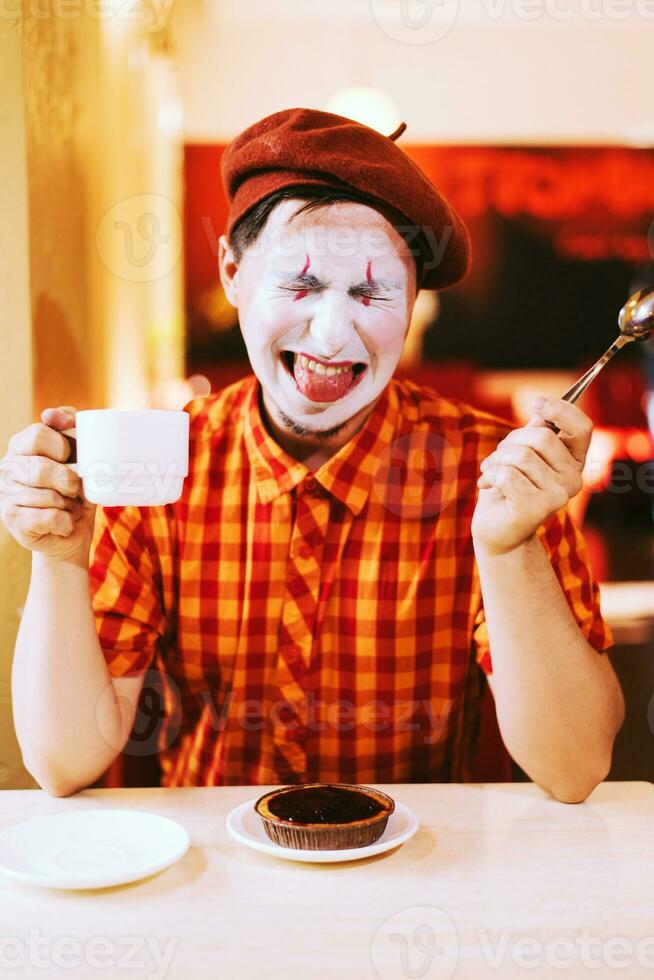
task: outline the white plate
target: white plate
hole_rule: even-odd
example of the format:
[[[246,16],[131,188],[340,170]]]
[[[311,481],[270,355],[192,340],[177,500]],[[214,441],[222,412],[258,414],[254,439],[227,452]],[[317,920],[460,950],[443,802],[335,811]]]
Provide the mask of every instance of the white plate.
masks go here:
[[[418,828],[418,820],[412,811],[402,803],[395,802],[395,808],[389,819],[385,830],[379,840],[372,844],[356,848],[328,850],[312,850],[288,848],[276,844],[267,836],[261,819],[253,807],[259,796],[235,807],[228,815],[226,824],[229,832],[236,840],[254,849],[279,858],[314,863],[351,861],[382,853],[403,843],[415,834]]]
[[[0,870],[29,884],[66,889],[99,888],[132,882],[168,867],[185,853],[190,843],[187,831],[177,822],[159,815],[142,811],[111,809],[93,809],[53,814],[17,824],[0,834]]]

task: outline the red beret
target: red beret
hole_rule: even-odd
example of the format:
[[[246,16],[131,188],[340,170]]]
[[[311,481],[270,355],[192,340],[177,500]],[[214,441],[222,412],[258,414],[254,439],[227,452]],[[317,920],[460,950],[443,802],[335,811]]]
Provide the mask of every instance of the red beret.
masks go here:
[[[293,108],[274,113],[251,125],[233,140],[226,149],[221,162],[222,179],[230,205],[226,233],[228,237],[237,222],[251,209],[274,191],[291,186],[318,185],[352,190],[369,199],[370,205],[388,216],[389,209],[397,214],[400,222],[416,228],[425,265],[421,286],[428,289],[441,289],[462,279],[470,264],[470,246],[468,232],[460,217],[419,168],[394,142],[404,129],[404,124],[389,137],[346,117],[312,109]]]

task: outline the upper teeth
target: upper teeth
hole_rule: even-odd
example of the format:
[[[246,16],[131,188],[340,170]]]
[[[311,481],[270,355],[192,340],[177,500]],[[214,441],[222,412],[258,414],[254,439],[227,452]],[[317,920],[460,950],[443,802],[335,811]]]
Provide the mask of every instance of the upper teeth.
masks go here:
[[[320,375],[333,376],[350,370],[350,366],[333,367],[335,366],[327,366],[319,362],[312,360],[301,354],[297,355],[301,366]]]

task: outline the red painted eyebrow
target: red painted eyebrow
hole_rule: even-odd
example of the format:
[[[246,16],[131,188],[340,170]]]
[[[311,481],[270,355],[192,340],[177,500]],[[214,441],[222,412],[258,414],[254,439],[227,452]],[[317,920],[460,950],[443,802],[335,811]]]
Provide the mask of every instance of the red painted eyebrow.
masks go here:
[[[372,287],[374,282],[372,276],[371,267],[372,265],[371,260],[368,260],[366,271],[366,280],[368,284]],[[369,306],[370,302],[370,297],[365,295],[362,298],[362,302],[364,306]]]
[[[305,265],[297,278],[300,280],[305,277],[310,267],[310,258],[307,253],[305,261]],[[308,289],[299,289],[296,293],[292,301],[297,301],[303,299],[308,293]]]
[[[302,270],[297,273],[288,273],[280,272],[276,274],[278,279],[296,292],[296,299],[303,298],[308,292],[310,288],[319,288],[323,285],[314,274],[308,271],[311,265],[310,258],[307,254]],[[361,291],[361,289],[380,290],[395,292],[403,288],[402,283],[394,279],[375,279],[372,272],[372,263],[370,259],[366,264],[365,279],[351,287],[351,292]]]

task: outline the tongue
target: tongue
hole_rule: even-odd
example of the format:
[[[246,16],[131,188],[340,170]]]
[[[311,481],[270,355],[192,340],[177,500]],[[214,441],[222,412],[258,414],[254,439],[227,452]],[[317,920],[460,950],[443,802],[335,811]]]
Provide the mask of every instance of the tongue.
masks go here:
[[[349,389],[353,380],[353,372],[351,368],[332,376],[320,375],[300,365],[298,357],[296,355],[294,366],[294,377],[302,394],[311,401],[324,402],[333,402],[344,396]]]

